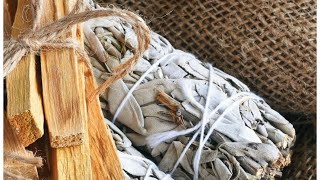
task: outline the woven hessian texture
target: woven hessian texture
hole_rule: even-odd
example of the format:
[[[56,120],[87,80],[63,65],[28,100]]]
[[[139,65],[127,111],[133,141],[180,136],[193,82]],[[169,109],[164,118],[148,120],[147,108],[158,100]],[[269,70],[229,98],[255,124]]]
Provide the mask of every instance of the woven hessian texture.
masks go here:
[[[316,0],[283,1],[277,0],[268,1],[260,0],[240,1],[228,0],[205,1],[187,0],[159,0],[155,1],[133,0],[105,0],[104,2],[132,10],[138,12],[149,24],[153,30],[164,36],[177,48],[192,52],[201,60],[210,61],[217,67],[241,80],[258,94],[265,98],[270,105],[278,111],[311,113],[316,111]]]

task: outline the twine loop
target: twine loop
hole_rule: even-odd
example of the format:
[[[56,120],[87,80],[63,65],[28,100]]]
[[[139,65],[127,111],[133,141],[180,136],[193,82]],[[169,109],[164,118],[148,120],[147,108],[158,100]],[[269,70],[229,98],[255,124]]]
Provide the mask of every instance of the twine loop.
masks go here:
[[[127,62],[118,66],[114,71],[109,79],[100,86],[88,97],[90,103],[96,96],[102,92],[114,82],[120,79],[130,72],[145,51],[149,47],[150,41],[150,30],[141,17],[129,11],[116,8],[100,10],[86,10],[82,12],[78,12],[86,6],[82,0],[78,0],[74,8],[70,14],[56,21],[41,28],[38,28],[40,24],[40,16],[43,10],[43,0],[33,0],[33,7],[35,8],[33,18],[34,16],[33,29],[22,35],[17,39],[10,39],[4,43],[4,64],[3,68],[4,72],[4,78],[14,69],[20,61],[22,57],[31,52],[37,52],[46,48],[44,47],[55,48],[75,48],[78,54],[83,57],[79,59],[86,61],[90,71],[92,72],[89,58],[85,51],[75,39],[60,40],[61,36],[70,30],[72,26],[91,19],[102,17],[118,16],[128,23],[131,24],[137,36],[138,45],[136,49],[133,50],[134,54]]]
[[[33,24],[32,29],[21,35],[16,39],[12,38],[4,42],[4,63],[3,68],[4,78],[15,69],[17,65],[25,55],[34,52],[36,53],[45,50],[48,48],[54,49],[61,48],[74,48],[80,57],[78,60],[85,61],[88,68],[93,76],[89,57],[77,40],[72,38],[62,39],[61,38],[65,33],[70,32],[70,29],[75,25],[88,20],[100,17],[118,16],[133,26],[137,37],[138,44],[137,48],[133,50],[134,54],[128,61],[116,68],[111,77],[90,95],[89,102],[113,83],[124,76],[131,71],[144,52],[148,47],[150,43],[150,31],[148,27],[139,16],[129,11],[116,8],[101,10],[87,10],[83,12],[79,12],[86,7],[83,0],[78,0],[70,14],[52,23],[40,28],[40,18],[43,11],[44,0],[33,0],[31,1],[33,16]],[[40,165],[39,158],[30,159],[29,157],[13,155],[8,153],[4,156],[8,158],[13,158],[22,162],[31,164],[36,162],[35,166]],[[21,177],[17,175],[5,170],[5,176],[18,179]]]
[[[43,43],[38,40],[29,38],[20,38],[22,39],[18,39],[17,43],[19,43],[30,52],[34,51],[35,52],[41,49],[41,48],[43,44]]]

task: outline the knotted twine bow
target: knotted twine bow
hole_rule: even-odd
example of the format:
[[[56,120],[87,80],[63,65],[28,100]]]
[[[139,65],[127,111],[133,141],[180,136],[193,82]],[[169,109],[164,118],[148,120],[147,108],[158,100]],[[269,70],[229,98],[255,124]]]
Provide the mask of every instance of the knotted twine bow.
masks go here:
[[[22,57],[32,52],[37,52],[50,48],[54,49],[57,48],[75,48],[76,52],[81,56],[80,60],[84,60],[90,71],[92,72],[89,58],[84,49],[83,50],[76,40],[72,39],[61,40],[60,38],[71,29],[73,25],[92,19],[100,17],[117,16],[131,24],[137,36],[138,44],[134,54],[128,61],[118,66],[112,73],[109,79],[107,80],[94,91],[88,98],[89,102],[114,82],[128,74],[135,65],[149,45],[150,43],[150,31],[148,27],[139,16],[129,11],[116,8],[100,10],[87,10],[83,12],[78,12],[85,7],[85,5],[82,0],[78,0],[70,14],[56,21],[41,28],[39,28],[40,24],[40,18],[43,11],[43,0],[33,0],[31,5],[33,13],[33,26],[31,30],[23,34],[16,39],[11,39],[4,42],[4,64],[3,68],[4,78],[13,70],[16,68],[17,64],[21,61]],[[30,163],[30,160],[34,160],[41,161],[41,158],[34,157],[33,158],[15,155],[6,152],[5,157],[16,159],[25,163]],[[10,177],[19,178],[21,177],[17,175],[5,170],[5,176]]]
[[[32,52],[38,52],[46,48],[75,48],[77,53],[85,60],[91,72],[90,60],[86,53],[75,40],[71,39],[63,40],[59,40],[62,36],[71,29],[73,25],[92,19],[100,17],[117,16],[131,24],[137,36],[138,45],[134,51],[134,55],[127,61],[119,66],[112,72],[111,77],[98,87],[88,98],[89,102],[114,82],[120,79],[130,72],[142,55],[143,53],[148,47],[150,43],[150,30],[143,20],[137,15],[129,11],[116,8],[100,10],[87,10],[83,12],[78,12],[85,6],[82,0],[78,0],[74,8],[70,14],[54,22],[36,30],[39,25],[43,4],[42,0],[33,1],[32,7],[35,9],[33,15],[34,16],[33,29],[23,34],[16,39],[11,39],[4,42],[4,64],[3,68],[4,74],[4,78],[14,69],[24,56]]]

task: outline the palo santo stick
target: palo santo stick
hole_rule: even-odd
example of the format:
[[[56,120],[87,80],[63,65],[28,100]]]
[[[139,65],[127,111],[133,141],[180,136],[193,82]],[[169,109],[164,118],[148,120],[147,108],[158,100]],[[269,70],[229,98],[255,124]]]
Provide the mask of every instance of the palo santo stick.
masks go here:
[[[84,123],[84,128],[87,131],[84,133],[83,144],[78,146],[58,148],[51,148],[51,167],[52,171],[51,178],[59,180],[70,179],[78,179],[89,180],[93,179],[92,174],[90,154],[89,140],[88,133],[88,127],[87,123]],[[83,77],[85,65],[82,61],[79,65],[79,75],[80,79],[79,88],[85,91],[84,76]],[[81,104],[85,105],[85,95],[83,92],[81,99]],[[86,120],[88,114],[84,113]],[[99,174],[103,174],[105,172],[99,172]],[[85,111],[86,106],[82,107]]]
[[[10,20],[13,20],[15,16],[17,9],[18,4],[18,0],[5,0],[5,1],[8,6],[9,11],[10,15],[10,16],[12,19]],[[25,2],[29,2],[31,1],[27,1]]]
[[[84,124],[86,120],[84,113],[83,105],[81,101],[83,90],[79,88],[79,83],[78,61],[74,49],[62,48],[58,50],[42,51],[41,54],[41,65],[42,79],[44,99],[44,105],[46,120],[48,125],[50,142],[52,147],[56,148],[61,147],[65,147],[83,144],[84,132]],[[66,10],[71,8],[65,7],[69,4],[67,0],[59,0],[55,1],[52,0],[44,2],[43,15],[41,18],[41,25],[43,26],[54,21],[54,17],[62,18],[68,11]]]
[[[73,49],[58,49],[60,50],[47,51],[41,53],[42,78],[44,85],[44,92],[47,96],[44,98],[45,106],[45,113],[47,118],[47,122],[49,130],[49,136],[51,136],[51,146],[55,147],[63,145],[68,145],[68,147],[55,148],[51,148],[50,158],[51,160],[50,165],[52,172],[51,179],[76,179],[91,180],[92,176],[89,141],[88,136],[87,117],[85,97],[84,65],[82,62],[78,63],[78,59]],[[44,8],[45,13],[42,13],[41,22],[42,26],[52,21],[54,16],[60,18],[69,12],[74,5],[70,1],[64,0],[44,1]],[[70,34],[73,38],[77,38],[82,45],[83,43],[82,31],[79,24],[78,28],[74,27]],[[66,133],[62,135],[68,139],[65,142],[55,138],[53,132],[56,136],[60,135],[55,133]],[[74,144],[71,140],[75,137],[71,134],[80,135],[77,133],[81,133],[81,140]],[[72,146],[69,145],[79,144],[81,141],[82,145]],[[55,123],[63,123],[59,125],[55,125]],[[51,100],[50,96],[56,98]]]
[[[6,115],[4,112],[4,123],[3,121],[4,129],[4,150],[5,154],[10,154],[15,156],[19,156],[28,157],[32,158],[33,156],[32,152],[30,152],[26,151],[24,147],[21,143],[12,129],[6,117]],[[4,171],[8,173],[9,174],[17,176],[21,176],[28,179],[38,179],[38,175],[37,171],[36,166],[32,164],[24,163],[8,156],[4,156]],[[6,177],[6,173],[5,175],[5,179],[9,179],[11,178]]]
[[[3,29],[4,35],[4,39],[10,38],[11,35],[12,19],[9,8],[8,2],[7,1],[9,0],[4,0],[3,3],[4,12],[3,13],[4,17],[3,15],[4,25]]]
[[[3,1],[4,13],[4,39],[8,38],[12,37],[11,36],[13,21],[14,20],[17,7],[17,0],[5,0]]]
[[[124,179],[122,171],[121,164],[118,157],[116,148],[111,134],[109,128],[107,124],[105,124],[104,119],[100,105],[98,97],[91,102],[87,102],[88,114],[89,139],[90,144],[91,158],[91,162],[93,173],[94,179],[117,180]],[[86,96],[91,95],[97,87],[93,75],[88,69],[86,75],[85,82]]]
[[[13,71],[8,75],[6,79],[7,87],[7,93],[8,105],[7,109],[8,117],[10,123],[17,136],[23,145],[27,146],[35,141],[43,135],[43,127],[44,119],[42,101],[39,74],[36,73],[36,63],[35,55],[31,53],[23,57],[21,61]],[[19,0],[18,7],[13,26],[12,33],[12,37],[18,37],[20,33],[31,28],[32,21],[27,21],[25,20],[32,17],[31,11],[26,11],[29,13],[24,12],[25,7],[30,6],[30,0]]]

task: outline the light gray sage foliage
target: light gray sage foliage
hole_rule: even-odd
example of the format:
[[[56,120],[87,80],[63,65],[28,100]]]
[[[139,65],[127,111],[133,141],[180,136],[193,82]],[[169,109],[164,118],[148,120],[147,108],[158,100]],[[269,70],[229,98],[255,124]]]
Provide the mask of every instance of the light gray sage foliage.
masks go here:
[[[295,139],[295,131],[292,125],[277,112],[270,108],[265,101],[251,93],[248,87],[238,80],[216,68],[210,69],[208,65],[200,61],[191,54],[176,49],[163,37],[153,32],[150,48],[139,61],[131,73],[115,83],[102,94],[100,98],[103,110],[106,114],[114,115],[128,92],[146,71],[150,71],[128,99],[117,116],[117,125],[138,149],[158,165],[159,169],[166,173],[170,173],[174,179],[201,179],[267,179],[280,176],[282,168],[290,163],[291,148]],[[133,53],[134,49],[137,45],[136,37],[130,25],[126,23],[118,17],[90,20],[84,24],[84,31],[86,39],[86,47],[90,54],[97,83],[101,83],[108,78],[110,72],[116,67],[127,60]],[[210,91],[211,96],[208,102],[209,116],[204,120],[202,119],[208,91],[209,77],[210,71],[213,80]],[[177,108],[175,110],[159,101],[159,92],[164,93]],[[201,143],[200,132],[204,122],[204,136],[208,137],[207,141]],[[199,145],[201,149],[201,155],[198,159],[199,163],[195,168],[195,158]],[[194,136],[194,141],[188,144]],[[100,8],[97,4],[94,8]],[[219,117],[220,121],[216,122]]]
[[[120,129],[107,119],[105,119],[106,124],[108,124],[110,128],[111,132],[117,148],[120,161],[122,165],[124,175],[126,180],[138,180],[143,178],[149,180],[164,179],[170,180],[173,179],[169,176],[171,175],[166,174],[160,170],[159,169],[155,164],[155,163],[151,161],[145,157],[137,150],[132,146],[132,143]]]

